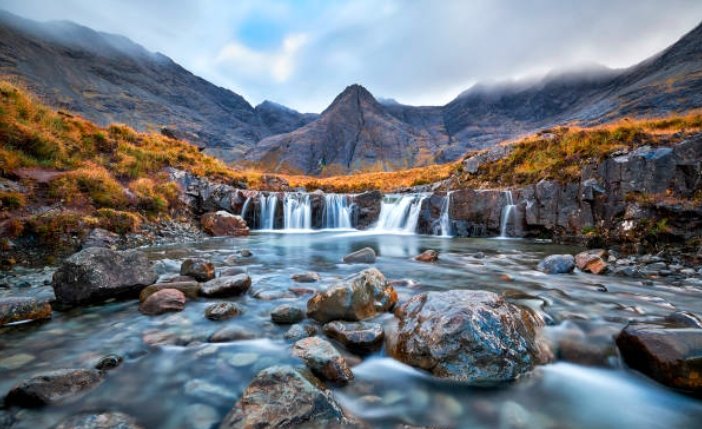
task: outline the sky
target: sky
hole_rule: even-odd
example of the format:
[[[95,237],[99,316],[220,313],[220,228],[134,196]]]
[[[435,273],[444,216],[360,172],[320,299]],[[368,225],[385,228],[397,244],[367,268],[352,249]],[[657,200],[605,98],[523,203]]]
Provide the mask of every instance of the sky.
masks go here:
[[[148,49],[165,54],[195,74],[238,93],[254,105],[268,99],[304,112],[320,112],[348,85],[359,82],[376,96],[414,105],[443,105],[475,83],[539,77],[551,71],[599,64],[615,68],[631,66],[670,45],[702,21],[702,0],[285,0],[0,0],[0,8],[39,21],[60,19],[73,21],[97,30],[124,35]]]

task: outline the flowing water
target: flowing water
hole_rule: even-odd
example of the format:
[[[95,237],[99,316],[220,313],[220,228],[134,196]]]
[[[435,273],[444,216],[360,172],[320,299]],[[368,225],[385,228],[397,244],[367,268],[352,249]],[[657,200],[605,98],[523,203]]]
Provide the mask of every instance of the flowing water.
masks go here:
[[[16,429],[50,428],[67,415],[80,411],[117,410],[133,415],[148,429],[211,428],[221,420],[259,370],[278,363],[301,364],[291,356],[291,342],[283,338],[288,327],[272,324],[269,311],[283,302],[304,305],[310,295],[298,296],[302,289],[319,290],[367,266],[340,263],[343,255],[368,245],[380,255],[375,265],[391,280],[407,280],[396,286],[401,300],[425,290],[478,289],[495,291],[540,311],[549,323],[545,334],[553,339],[576,331],[588,345],[612,346],[611,336],[631,320],[647,320],[667,315],[676,309],[702,313],[702,291],[693,287],[670,287],[657,280],[647,287],[634,279],[595,276],[587,274],[545,275],[533,269],[544,255],[580,249],[522,240],[454,239],[415,235],[368,232],[326,232],[287,234],[255,232],[248,238],[211,239],[196,243],[145,249],[163,278],[177,275],[181,261],[187,257],[209,257],[220,270],[231,264],[244,266],[254,281],[249,295],[234,299],[243,309],[243,315],[228,321],[212,322],[203,316],[204,309],[215,300],[189,300],[184,311],[150,318],[139,313],[137,300],[114,302],[55,314],[51,321],[0,328],[0,393],[35,373],[60,368],[91,367],[102,354],[124,355],[124,364],[108,373],[105,383],[74,402],[19,413]],[[614,354],[608,367],[589,367],[561,361],[541,367],[517,382],[491,388],[478,388],[437,379],[389,358],[384,349],[369,356],[353,368],[357,380],[345,387],[332,389],[344,408],[373,427],[392,428],[402,424],[457,428],[599,428],[696,428],[702,420],[702,402],[672,391],[622,366]],[[0,289],[0,295],[46,296],[52,290],[42,283],[51,277],[51,270],[19,272],[30,285]],[[252,335],[252,339],[216,344],[207,343],[208,336],[224,326],[239,326]],[[302,271],[317,271],[323,279],[318,283],[294,284],[289,276]],[[427,249],[438,249],[442,255],[435,265],[414,261],[412,257]],[[407,201],[407,222],[386,223],[400,229],[406,228],[414,201]],[[252,250],[253,257],[228,259],[243,247]],[[373,320],[386,324],[394,317],[387,313]]]
[[[451,237],[452,233],[450,217],[449,218],[450,212],[451,196],[453,191],[449,191],[445,197],[442,203],[441,211],[440,216],[440,221],[441,237]]]
[[[513,201],[512,191],[507,190],[503,192],[506,202],[502,209],[501,219],[500,226],[500,238],[509,238],[508,231],[509,222],[511,221],[513,216],[513,212],[516,206]]]
[[[284,200],[284,229],[289,230],[310,230],[312,222],[311,223],[312,214],[309,194],[305,193],[286,193]]]
[[[348,195],[342,194],[327,193],[324,195],[323,222],[322,227],[325,229],[352,229],[351,214],[351,206],[350,201],[352,197]]]
[[[275,228],[275,216],[277,205],[278,199],[275,194],[270,194],[263,198],[260,205],[260,224],[262,230],[271,230]]]
[[[381,203],[381,209],[378,221],[375,230],[381,232],[392,232],[415,233],[421,209],[422,203],[428,196],[424,194],[418,194],[396,195],[389,194],[384,197]]]

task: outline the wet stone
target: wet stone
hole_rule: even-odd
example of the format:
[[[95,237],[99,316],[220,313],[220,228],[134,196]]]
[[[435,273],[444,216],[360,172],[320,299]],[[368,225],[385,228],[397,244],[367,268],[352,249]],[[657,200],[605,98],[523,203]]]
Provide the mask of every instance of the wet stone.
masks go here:
[[[376,258],[376,254],[373,248],[367,247],[362,249],[355,251],[343,257],[343,262],[347,263],[370,264],[375,262]]]
[[[52,309],[49,303],[40,301],[35,298],[27,297],[8,297],[6,298],[0,298],[0,326],[20,321],[48,319],[52,317]]]
[[[92,369],[65,369],[46,372],[35,376],[14,386],[7,395],[5,399],[5,404],[25,407],[34,407],[57,403],[86,392],[95,387],[103,381],[103,372]]]
[[[95,369],[101,370],[105,371],[114,369],[121,365],[123,361],[122,356],[116,355],[108,355],[100,358],[96,364]]]
[[[134,418],[125,414],[118,412],[102,412],[97,414],[89,413],[83,413],[67,418],[57,425],[54,429],[144,429],[138,424]]]
[[[345,384],[353,379],[353,374],[346,361],[336,349],[327,341],[318,337],[311,337],[298,340],[293,347],[293,355],[301,358],[310,370],[316,375],[322,378],[336,383]]]
[[[205,310],[205,316],[207,319],[217,321],[229,319],[237,316],[241,314],[241,308],[234,303],[226,302],[222,302],[220,303],[215,303],[208,306]]]
[[[158,315],[169,312],[178,312],[183,310],[185,305],[186,299],[185,295],[181,291],[174,289],[162,289],[149,296],[139,307],[140,312],[146,315]]]
[[[547,274],[564,274],[572,272],[575,267],[575,261],[573,256],[565,254],[563,255],[551,255],[539,262],[537,269]]]
[[[327,336],[338,341],[350,351],[363,354],[378,350],[383,345],[384,335],[382,326],[378,323],[358,322],[360,323],[334,321],[323,325],[323,331]]]
[[[298,340],[316,335],[317,329],[313,325],[293,324],[284,335],[285,339],[296,341]]]
[[[183,261],[180,270],[180,274],[183,276],[189,276],[200,282],[205,282],[214,278],[215,276],[215,268],[213,264],[205,259],[195,258],[190,258]]]
[[[319,274],[315,272],[304,272],[302,273],[297,273],[292,275],[291,278],[294,281],[300,283],[310,283],[317,282],[321,279]]]
[[[297,306],[289,304],[282,304],[273,309],[271,313],[271,318],[274,323],[279,324],[293,324],[299,322],[303,320],[305,316],[305,311],[301,308]]]
[[[251,285],[251,279],[246,273],[233,276],[221,277],[214,279],[202,284],[200,291],[201,295],[207,297],[230,297],[239,296],[247,292]]]

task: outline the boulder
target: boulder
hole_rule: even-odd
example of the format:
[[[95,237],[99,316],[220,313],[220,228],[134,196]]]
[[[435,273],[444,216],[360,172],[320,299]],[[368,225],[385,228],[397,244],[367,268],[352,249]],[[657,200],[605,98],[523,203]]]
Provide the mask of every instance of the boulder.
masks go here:
[[[61,369],[42,373],[16,385],[10,390],[5,399],[5,405],[25,407],[37,407],[57,403],[69,398],[84,393],[100,384],[103,380],[104,372],[93,369]]]
[[[699,357],[702,353],[702,329],[690,327],[667,327],[648,324],[628,324],[617,337],[616,342],[625,363],[630,367],[641,372],[657,381],[670,387],[698,395],[702,393],[702,361]]]
[[[72,416],[59,423],[54,429],[144,429],[138,424],[134,418],[125,414],[118,412],[101,412],[99,413],[83,413]]]
[[[485,291],[463,290],[453,290],[444,292],[429,292],[414,296],[394,311],[398,321],[397,331],[387,334],[389,353],[402,362],[427,370],[439,377],[481,384],[513,380],[538,364],[548,361],[550,354],[540,336],[540,330],[544,321],[530,310],[509,303],[495,293]]]
[[[342,344],[350,351],[355,353],[364,354],[378,350],[382,345],[384,338],[384,333],[383,328],[379,323],[357,322],[346,322],[334,321],[323,325],[323,332],[328,336],[338,341]]]
[[[575,256],[575,264],[581,271],[596,274],[603,274],[608,270],[608,265],[605,259],[607,256],[606,250],[600,249],[593,249],[595,250],[590,250],[579,253]]]
[[[219,429],[272,428],[323,427],[343,424],[345,420],[341,409],[330,392],[319,387],[320,383],[311,375],[304,375],[290,365],[269,367],[259,372],[245,390],[240,399],[220,424]]]
[[[374,267],[347,278],[340,283],[332,286],[325,291],[316,293],[307,303],[307,315],[320,322],[325,323],[334,320],[358,321],[391,309],[397,300],[397,294],[394,288],[388,284],[383,274]]]
[[[271,313],[271,318],[274,323],[279,324],[294,324],[303,320],[305,316],[305,311],[301,308],[293,305],[287,304],[282,304],[273,309]]]
[[[237,316],[241,314],[241,310],[239,306],[234,303],[226,302],[222,302],[220,303],[215,303],[208,306],[205,310],[205,316],[207,319],[217,321],[222,320],[226,320]]]
[[[215,278],[215,268],[213,264],[205,259],[195,258],[190,258],[183,261],[181,265],[180,274],[182,276],[189,276],[200,282],[205,282]]]
[[[148,286],[141,291],[139,298],[141,302],[145,301],[148,297],[157,292],[164,289],[173,289],[178,290],[184,294],[188,299],[194,299],[199,296],[200,286],[197,281],[176,281],[178,282],[164,283],[159,283]]]
[[[19,321],[49,319],[52,315],[52,309],[49,303],[40,301],[35,298],[29,297],[7,297],[5,298],[0,298],[0,326]]]
[[[179,290],[165,288],[167,289],[162,289],[150,295],[140,304],[139,309],[140,312],[146,315],[158,315],[169,312],[175,312],[182,311],[185,305],[186,299],[185,295]]]
[[[202,284],[200,290],[200,295],[207,297],[229,297],[243,295],[251,287],[251,278],[245,274],[239,274],[234,276],[221,277],[214,279]]]
[[[232,236],[236,237],[249,235],[249,229],[244,219],[237,215],[234,215],[226,211],[220,210],[221,211],[206,213],[201,218],[201,226],[206,233],[213,236]]]
[[[293,355],[301,358],[307,367],[316,375],[326,380],[342,384],[346,384],[353,379],[353,374],[346,361],[336,349],[327,341],[318,337],[308,337],[297,341],[293,347]]]
[[[439,256],[439,252],[435,250],[426,250],[420,254],[415,257],[415,260],[422,262],[433,262],[437,261]]]
[[[343,257],[343,263],[358,263],[369,264],[375,262],[376,258],[376,253],[371,247],[368,247],[355,251]]]
[[[294,281],[300,283],[309,283],[318,282],[320,279],[320,275],[315,272],[305,272],[303,273],[297,273],[292,275],[291,278]]]
[[[573,256],[568,254],[564,254],[560,255],[551,255],[540,261],[537,267],[538,270],[548,274],[563,274],[572,272],[575,267],[575,261]]]
[[[120,252],[102,248],[93,247],[81,251],[67,258],[53,275],[52,285],[55,293],[57,304],[65,306],[70,306],[90,304],[113,298],[124,298],[135,297],[143,288],[156,282],[158,276],[146,255],[138,251],[130,251]]]

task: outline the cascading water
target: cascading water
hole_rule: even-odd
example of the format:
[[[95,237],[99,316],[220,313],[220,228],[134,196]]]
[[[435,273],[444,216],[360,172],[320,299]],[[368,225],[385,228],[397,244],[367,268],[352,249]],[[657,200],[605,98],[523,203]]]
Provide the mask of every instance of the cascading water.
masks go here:
[[[507,231],[508,225],[511,220],[513,211],[515,207],[511,190],[507,190],[502,193],[505,195],[506,206],[503,206],[501,217],[500,228],[500,238],[508,238]]]
[[[286,193],[284,200],[284,230],[307,230],[311,229],[311,225],[312,213],[309,194],[305,193]]]
[[[451,237],[452,235],[451,224],[449,216],[451,197],[453,191],[449,191],[445,197],[442,203],[440,219],[441,237]]]
[[[347,195],[339,194],[324,194],[324,204],[322,220],[322,228],[327,229],[351,229],[351,208],[349,204],[349,198]]]
[[[251,197],[247,197],[242,207],[242,209],[240,215],[241,217],[245,219],[247,214],[249,205],[252,199]]]
[[[407,232],[415,233],[422,204],[426,197],[424,194],[414,194],[410,195],[386,195],[381,203],[381,209],[378,222],[375,228],[378,231]]]
[[[275,217],[275,213],[277,205],[278,199],[275,194],[270,194],[267,196],[262,196],[260,204],[261,224],[261,229],[266,230],[270,230],[274,229]]]

